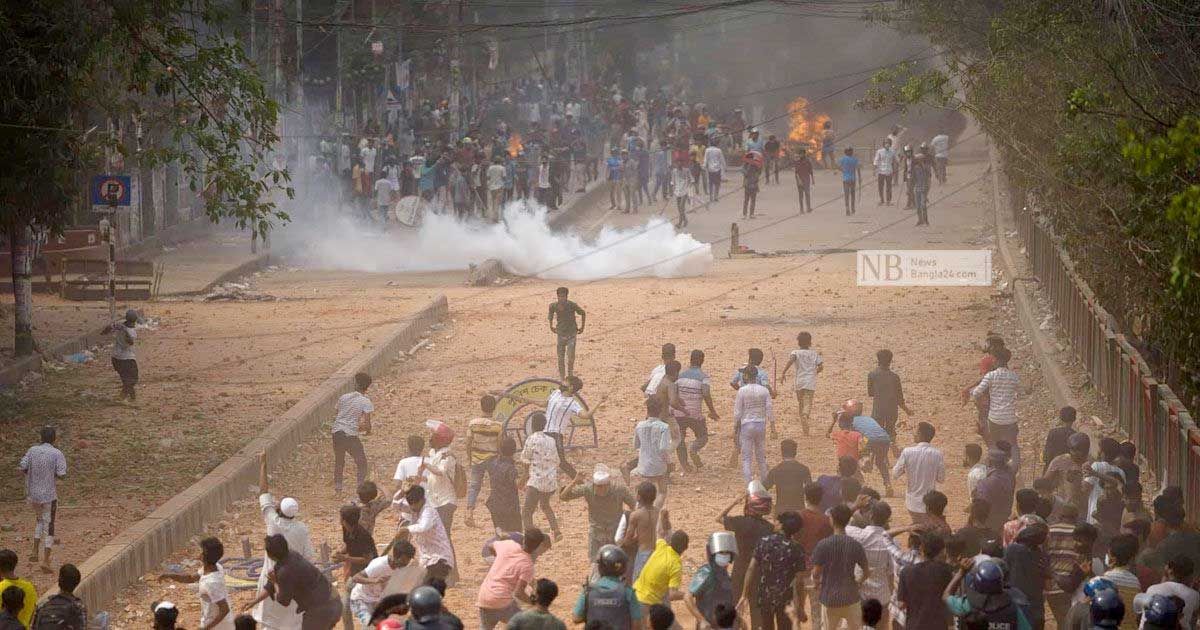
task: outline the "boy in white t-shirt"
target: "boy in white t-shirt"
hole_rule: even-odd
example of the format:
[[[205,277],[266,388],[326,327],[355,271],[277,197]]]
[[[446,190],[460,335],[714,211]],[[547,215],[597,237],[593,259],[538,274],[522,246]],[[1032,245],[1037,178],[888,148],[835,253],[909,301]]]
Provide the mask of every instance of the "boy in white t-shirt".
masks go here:
[[[374,609],[384,596],[396,593],[407,593],[421,585],[424,573],[423,569],[412,562],[416,553],[415,547],[408,540],[397,540],[388,555],[375,558],[363,570],[351,577],[350,582],[353,586],[350,595],[350,607],[355,617],[359,619],[364,628],[368,626]]]
[[[811,418],[811,411],[817,376],[823,369],[823,360],[817,352],[811,349],[812,339],[810,332],[802,332],[797,335],[798,349],[791,352],[788,361],[780,375],[781,379],[785,377],[789,369],[794,365],[796,369],[794,387],[798,404],[801,424],[805,436],[809,436],[809,422]]]
[[[423,436],[417,435],[411,435],[407,440],[408,456],[399,461],[393,478],[396,483],[395,491],[399,493],[411,485],[420,485],[424,486],[428,475],[425,469],[426,459],[423,454],[425,446],[425,440]]]
[[[199,544],[202,567],[197,574],[164,573],[158,577],[160,581],[169,580],[184,583],[197,583],[201,606],[200,630],[234,630],[234,617],[231,608],[224,570],[218,563],[224,555],[223,545],[219,539],[211,537],[201,540]]]

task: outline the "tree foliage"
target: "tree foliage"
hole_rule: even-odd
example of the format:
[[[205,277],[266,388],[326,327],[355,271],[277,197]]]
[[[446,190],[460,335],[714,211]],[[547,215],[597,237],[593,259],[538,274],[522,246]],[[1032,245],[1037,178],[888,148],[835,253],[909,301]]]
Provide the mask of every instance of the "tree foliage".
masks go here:
[[[39,0],[32,2],[6,2],[0,12],[0,62],[5,80],[0,83],[0,135],[8,154],[0,179],[0,223],[7,231],[28,226],[53,232],[63,229],[81,180],[76,174],[104,155],[121,154],[128,168],[178,163],[193,189],[201,193],[206,214],[214,220],[231,217],[237,225],[264,234],[273,223],[288,218],[271,202],[271,190],[287,186],[288,173],[270,168],[267,158],[278,139],[275,128],[278,110],[236,38],[227,33],[235,6],[215,0]]]
[[[906,67],[880,73],[862,105],[872,107],[924,103],[967,110],[997,142],[1011,181],[1027,193],[1064,241],[1081,273],[1121,324],[1185,374],[1200,374],[1200,187],[1200,4],[1183,0],[1005,0],[911,0],[894,9],[877,11],[871,17],[926,36],[943,51],[944,67],[934,70]],[[1180,384],[1194,396],[1198,390],[1195,379]]]

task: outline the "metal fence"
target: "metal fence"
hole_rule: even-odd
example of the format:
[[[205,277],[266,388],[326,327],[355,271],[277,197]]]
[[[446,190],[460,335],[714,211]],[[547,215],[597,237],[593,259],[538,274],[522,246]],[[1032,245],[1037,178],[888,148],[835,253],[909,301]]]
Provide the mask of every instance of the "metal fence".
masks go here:
[[[1062,327],[1070,341],[1073,352],[1090,375],[1092,384],[1104,399],[1111,417],[1116,419],[1117,428],[1135,443],[1160,485],[1176,485],[1183,488],[1188,516],[1195,522],[1200,514],[1200,432],[1190,413],[1167,385],[1159,382],[1143,357],[1111,323],[1115,321],[1101,306],[1089,286],[1075,270],[1073,263],[1051,229],[1038,220],[1033,211],[1019,203],[1013,203],[1012,211],[1034,275],[1038,278]]]

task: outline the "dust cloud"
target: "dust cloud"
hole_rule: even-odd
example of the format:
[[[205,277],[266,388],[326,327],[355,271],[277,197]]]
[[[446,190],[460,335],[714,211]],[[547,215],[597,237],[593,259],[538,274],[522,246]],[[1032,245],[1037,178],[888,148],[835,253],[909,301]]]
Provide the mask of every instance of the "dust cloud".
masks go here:
[[[456,270],[492,258],[499,260],[508,273],[551,279],[582,281],[619,277],[647,277],[674,278],[704,275],[714,262],[711,246],[675,229],[672,223],[660,217],[650,217],[643,225],[632,229],[603,228],[593,240],[574,233],[553,231],[548,223],[548,210],[539,204],[521,201],[506,204],[501,223],[462,222],[447,214],[426,213],[419,229],[390,228],[388,232],[342,215],[322,221],[310,219],[294,222],[281,231],[292,262],[315,269],[373,272],[409,272]]]

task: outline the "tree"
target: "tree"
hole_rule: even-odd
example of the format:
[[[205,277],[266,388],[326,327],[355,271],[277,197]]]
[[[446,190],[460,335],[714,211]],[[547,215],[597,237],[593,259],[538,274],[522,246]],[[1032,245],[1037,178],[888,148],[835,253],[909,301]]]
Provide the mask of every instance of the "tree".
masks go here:
[[[862,105],[875,108],[921,103],[962,109],[972,114],[997,145],[1009,180],[1033,202],[1071,254],[1075,267],[1123,328],[1154,351],[1146,355],[1161,368],[1170,363],[1192,378],[1174,379],[1175,369],[1161,369],[1181,397],[1200,397],[1200,296],[1200,88],[1200,45],[1196,37],[1200,3],[1173,0],[1066,2],[1041,0],[911,0],[898,6],[878,9],[871,17],[926,36],[941,50],[945,65],[934,70],[905,67],[880,72]]]
[[[144,168],[178,162],[192,189],[201,193],[206,215],[214,221],[227,217],[258,236],[288,217],[271,203],[269,192],[288,185],[288,173],[269,167],[269,155],[278,138],[275,128],[278,110],[236,39],[227,34],[234,7],[215,0],[39,0],[32,2],[6,2],[0,10],[0,62],[5,80],[0,83],[0,141],[6,149],[5,167],[0,174],[0,227],[11,245],[16,316],[15,336],[17,356],[33,353],[30,268],[36,235],[61,233],[69,220],[72,201],[80,194],[78,172],[102,156],[115,156]]]

